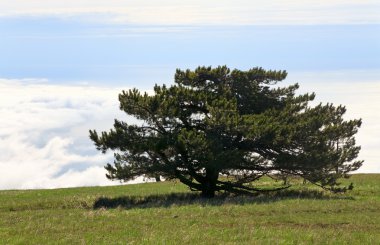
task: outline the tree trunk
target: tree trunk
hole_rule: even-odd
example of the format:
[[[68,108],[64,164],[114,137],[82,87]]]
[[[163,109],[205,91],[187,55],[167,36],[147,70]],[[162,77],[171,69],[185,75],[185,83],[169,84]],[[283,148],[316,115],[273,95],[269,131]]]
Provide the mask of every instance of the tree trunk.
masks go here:
[[[215,195],[215,188],[210,187],[212,186],[207,186],[209,187],[206,187],[203,189],[202,190],[201,196],[204,198],[213,198]]]
[[[205,181],[206,182],[202,183],[202,191],[201,196],[205,198],[212,198],[215,196],[216,186],[216,182],[219,176],[219,173],[213,169],[208,169],[210,168],[206,169],[206,174]]]
[[[156,182],[160,182],[161,180],[159,175],[155,175],[155,180]]]

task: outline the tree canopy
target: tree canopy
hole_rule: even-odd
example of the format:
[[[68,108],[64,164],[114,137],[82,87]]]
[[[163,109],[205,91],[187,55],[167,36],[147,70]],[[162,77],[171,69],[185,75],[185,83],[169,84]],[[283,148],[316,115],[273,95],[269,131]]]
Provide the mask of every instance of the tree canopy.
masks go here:
[[[296,95],[298,84],[279,88],[278,83],[287,77],[286,71],[276,71],[253,68],[247,71],[231,70],[225,66],[215,67],[199,67],[194,70],[176,70],[174,84],[170,86],[154,86],[154,94],[142,93],[136,89],[121,92],[119,98],[121,110],[140,121],[133,124],[115,119],[114,128],[107,132],[98,133],[94,130],[90,130],[90,137],[98,149],[104,153],[108,150],[115,150],[115,163],[105,165],[108,178],[127,181],[143,175],[148,176],[160,175],[167,179],[177,179],[194,190],[201,191],[204,197],[213,197],[216,191],[225,191],[235,193],[247,193],[270,190],[266,188],[257,188],[254,181],[264,176],[298,176],[323,188],[335,191],[346,190],[337,182],[340,177],[349,177],[348,173],[358,169],[363,162],[356,160],[361,146],[356,146],[354,136],[361,124],[361,120],[344,120],[345,106],[335,106],[329,103],[311,106],[309,102],[314,101],[315,93]],[[274,190],[290,186],[286,183]]]

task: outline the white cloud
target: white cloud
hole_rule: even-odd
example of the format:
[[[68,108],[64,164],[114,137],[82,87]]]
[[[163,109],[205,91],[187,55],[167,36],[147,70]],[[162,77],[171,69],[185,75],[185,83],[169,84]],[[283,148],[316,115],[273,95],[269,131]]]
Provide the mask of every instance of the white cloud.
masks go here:
[[[0,16],[59,16],[63,17],[82,16],[93,21],[104,21],[118,23],[185,25],[200,24],[299,24],[341,24],[380,23],[378,12],[380,8],[380,2],[373,0],[364,0],[360,1],[348,0],[316,0],[312,1],[294,0],[283,1],[279,0],[258,1],[240,0],[235,1],[221,0],[201,1],[203,0],[183,1],[166,0],[162,1],[145,0],[141,1],[131,0],[127,1],[115,0],[70,0],[64,1],[38,0],[34,1],[24,0],[0,1]]]
[[[1,115],[0,126],[0,167],[1,171],[0,184],[0,189],[46,188],[76,186],[118,184],[118,182],[111,182],[106,179],[104,167],[105,163],[112,160],[112,153],[103,155],[96,151],[88,136],[88,129],[106,130],[111,127],[114,118],[125,118],[124,114],[118,111],[117,95],[122,89],[118,89],[84,86],[62,86],[46,84],[46,81],[26,80],[21,81],[0,79],[0,111]]]
[[[95,185],[103,185],[110,184],[105,177],[105,170],[101,167],[111,156],[96,154],[90,156],[86,155],[83,156],[69,151],[68,146],[74,142],[70,139],[57,136],[51,139],[43,147],[38,147],[32,144],[26,134],[22,136],[18,135],[14,135],[0,139],[0,143],[1,149],[7,153],[0,158],[0,166],[2,170],[2,175],[0,181],[0,189],[50,188],[59,187]],[[81,166],[81,164],[89,168],[84,171],[95,168],[99,169],[93,177],[86,175],[80,176],[81,171],[76,169],[76,165]],[[73,183],[72,178],[66,178],[67,173],[77,174],[77,177]],[[65,167],[72,167],[61,175],[58,173],[65,171]],[[102,173],[102,178],[98,178],[100,173]]]
[[[122,183],[117,181],[111,182],[105,178],[105,172],[103,167],[97,166],[93,166],[81,171],[76,171],[70,170],[59,176],[57,178],[44,180],[45,179],[37,180],[36,182],[32,182],[30,186],[31,187],[39,186],[53,188],[57,188],[77,186],[94,186],[119,185]],[[143,177],[139,177],[134,180],[128,182],[128,184],[142,183],[145,182],[152,182],[156,180],[152,179],[147,179]],[[25,186],[27,189],[28,187],[26,184]]]
[[[0,152],[0,189],[47,188],[78,186],[119,184],[119,182],[112,182],[106,179],[103,166],[107,162],[112,162],[112,153],[103,155],[96,151],[88,136],[88,129],[107,130],[112,126],[113,118],[127,119],[124,113],[119,111],[117,97],[122,88],[93,87],[86,85],[71,86],[67,85],[50,85],[47,81],[30,79],[26,80],[12,80],[0,79]],[[359,172],[380,172],[380,165],[378,161],[380,157],[380,112],[380,81],[367,79],[361,72],[357,73],[340,72],[342,73],[293,73],[288,82],[300,82],[301,87],[300,92],[315,91],[317,95],[316,101],[329,102],[347,105],[347,118],[363,118],[363,124],[357,136],[358,144],[363,147],[359,157],[366,162]],[[367,81],[360,83],[360,79]]]

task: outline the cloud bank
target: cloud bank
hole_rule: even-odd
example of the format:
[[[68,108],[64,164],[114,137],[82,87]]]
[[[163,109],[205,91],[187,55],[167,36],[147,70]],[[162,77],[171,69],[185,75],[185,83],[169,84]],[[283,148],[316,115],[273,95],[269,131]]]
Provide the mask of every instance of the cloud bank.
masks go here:
[[[348,0],[316,0],[312,1],[294,0],[288,0],[284,1],[278,0],[259,1],[239,0],[234,1],[222,0],[200,1],[202,0],[186,1],[165,0],[161,1],[146,0],[142,1],[132,0],[127,1],[115,0],[70,0],[64,1],[38,0],[34,1],[26,0],[0,1],[0,16],[57,16],[65,18],[76,16],[85,20],[126,24],[124,23],[145,24],[178,25],[209,24],[216,25],[249,25],[256,24],[291,25],[296,24],[300,25],[309,24],[380,24],[380,18],[378,14],[380,3],[374,0],[364,0],[360,1]]]
[[[129,120],[126,115],[118,110],[117,95],[123,88],[112,88],[83,85],[51,85],[48,81],[27,79],[19,80],[0,79],[0,147],[2,154],[0,154],[0,189],[58,188],[63,187],[107,185],[119,184],[119,182],[112,182],[106,179],[104,167],[105,163],[114,161],[112,153],[104,155],[97,152],[88,137],[88,129],[107,130],[112,127],[113,119]],[[380,172],[380,154],[378,150],[380,146],[380,102],[378,96],[380,92],[380,81],[373,80],[361,83],[350,81],[343,83],[346,74],[326,74],[322,76],[315,73],[301,73],[290,76],[288,82],[300,82],[301,86],[300,93],[314,91],[317,95],[316,102],[332,102],[336,104],[343,104],[347,106],[347,118],[363,118],[363,124],[357,136],[358,144],[363,147],[359,158],[365,160],[364,166],[357,172]],[[354,80],[362,76],[356,73]],[[139,179],[134,182],[143,181]]]
[[[0,189],[51,188],[75,186],[106,185],[118,183],[108,181],[105,177],[105,171],[103,167],[105,163],[112,160],[112,154],[103,155],[98,153],[88,138],[88,130],[91,128],[104,130],[110,128],[115,117],[123,117],[118,110],[117,95],[121,89],[114,89],[84,86],[73,86],[51,85],[46,84],[42,81],[24,80],[19,81],[1,79],[0,84],[0,110],[1,114],[0,127],[0,167],[1,171],[0,182]]]

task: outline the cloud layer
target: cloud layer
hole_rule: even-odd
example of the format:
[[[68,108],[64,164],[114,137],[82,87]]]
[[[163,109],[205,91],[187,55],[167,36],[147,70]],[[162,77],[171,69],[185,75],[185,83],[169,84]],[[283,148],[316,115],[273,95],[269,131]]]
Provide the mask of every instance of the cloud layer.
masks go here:
[[[122,117],[118,111],[117,95],[120,89],[112,89],[83,86],[66,86],[50,85],[28,80],[19,81],[2,79],[0,83],[0,110],[2,117],[0,121],[0,148],[2,152],[0,156],[0,167],[1,171],[0,184],[0,189],[47,188],[93,185],[107,185],[112,183],[105,178],[104,164],[108,161],[112,161],[112,154],[102,155],[96,152],[88,137],[88,129],[92,128],[105,130],[112,125],[113,118]]]
[[[239,0],[235,1],[222,0],[198,1],[180,1],[168,0],[160,1],[146,0],[142,1],[132,0],[127,1],[115,0],[70,0],[64,1],[38,0],[34,1],[24,0],[0,1],[0,16],[39,16],[43,15],[64,17],[81,16],[86,20],[116,23],[155,24],[172,25],[217,24],[278,24],[282,25],[293,24],[369,24],[380,23],[378,12],[380,8],[380,2],[373,0],[356,1],[352,0],[318,0],[312,1],[292,0],[282,1],[278,0],[258,1]]]
[[[0,79],[0,147],[2,154],[0,154],[0,189],[51,188],[79,186],[110,185],[120,183],[107,180],[105,176],[104,164],[112,161],[112,153],[103,155],[96,151],[92,143],[88,138],[88,129],[107,130],[112,126],[114,118],[131,120],[118,110],[117,96],[122,88],[93,87],[85,85],[52,85],[43,80],[18,80]],[[322,76],[315,73],[301,73],[290,76],[288,82],[300,82],[301,86],[300,93],[313,91],[317,93],[316,101],[329,102],[347,105],[347,118],[363,118],[363,124],[357,137],[358,144],[362,146],[360,158],[366,162],[359,172],[380,172],[380,154],[378,150],[380,146],[380,102],[378,96],[380,92],[380,81],[366,79],[368,82],[354,82],[349,80],[343,83],[338,81],[344,81],[345,73],[326,73]],[[363,76],[359,73],[351,76],[354,81]]]

